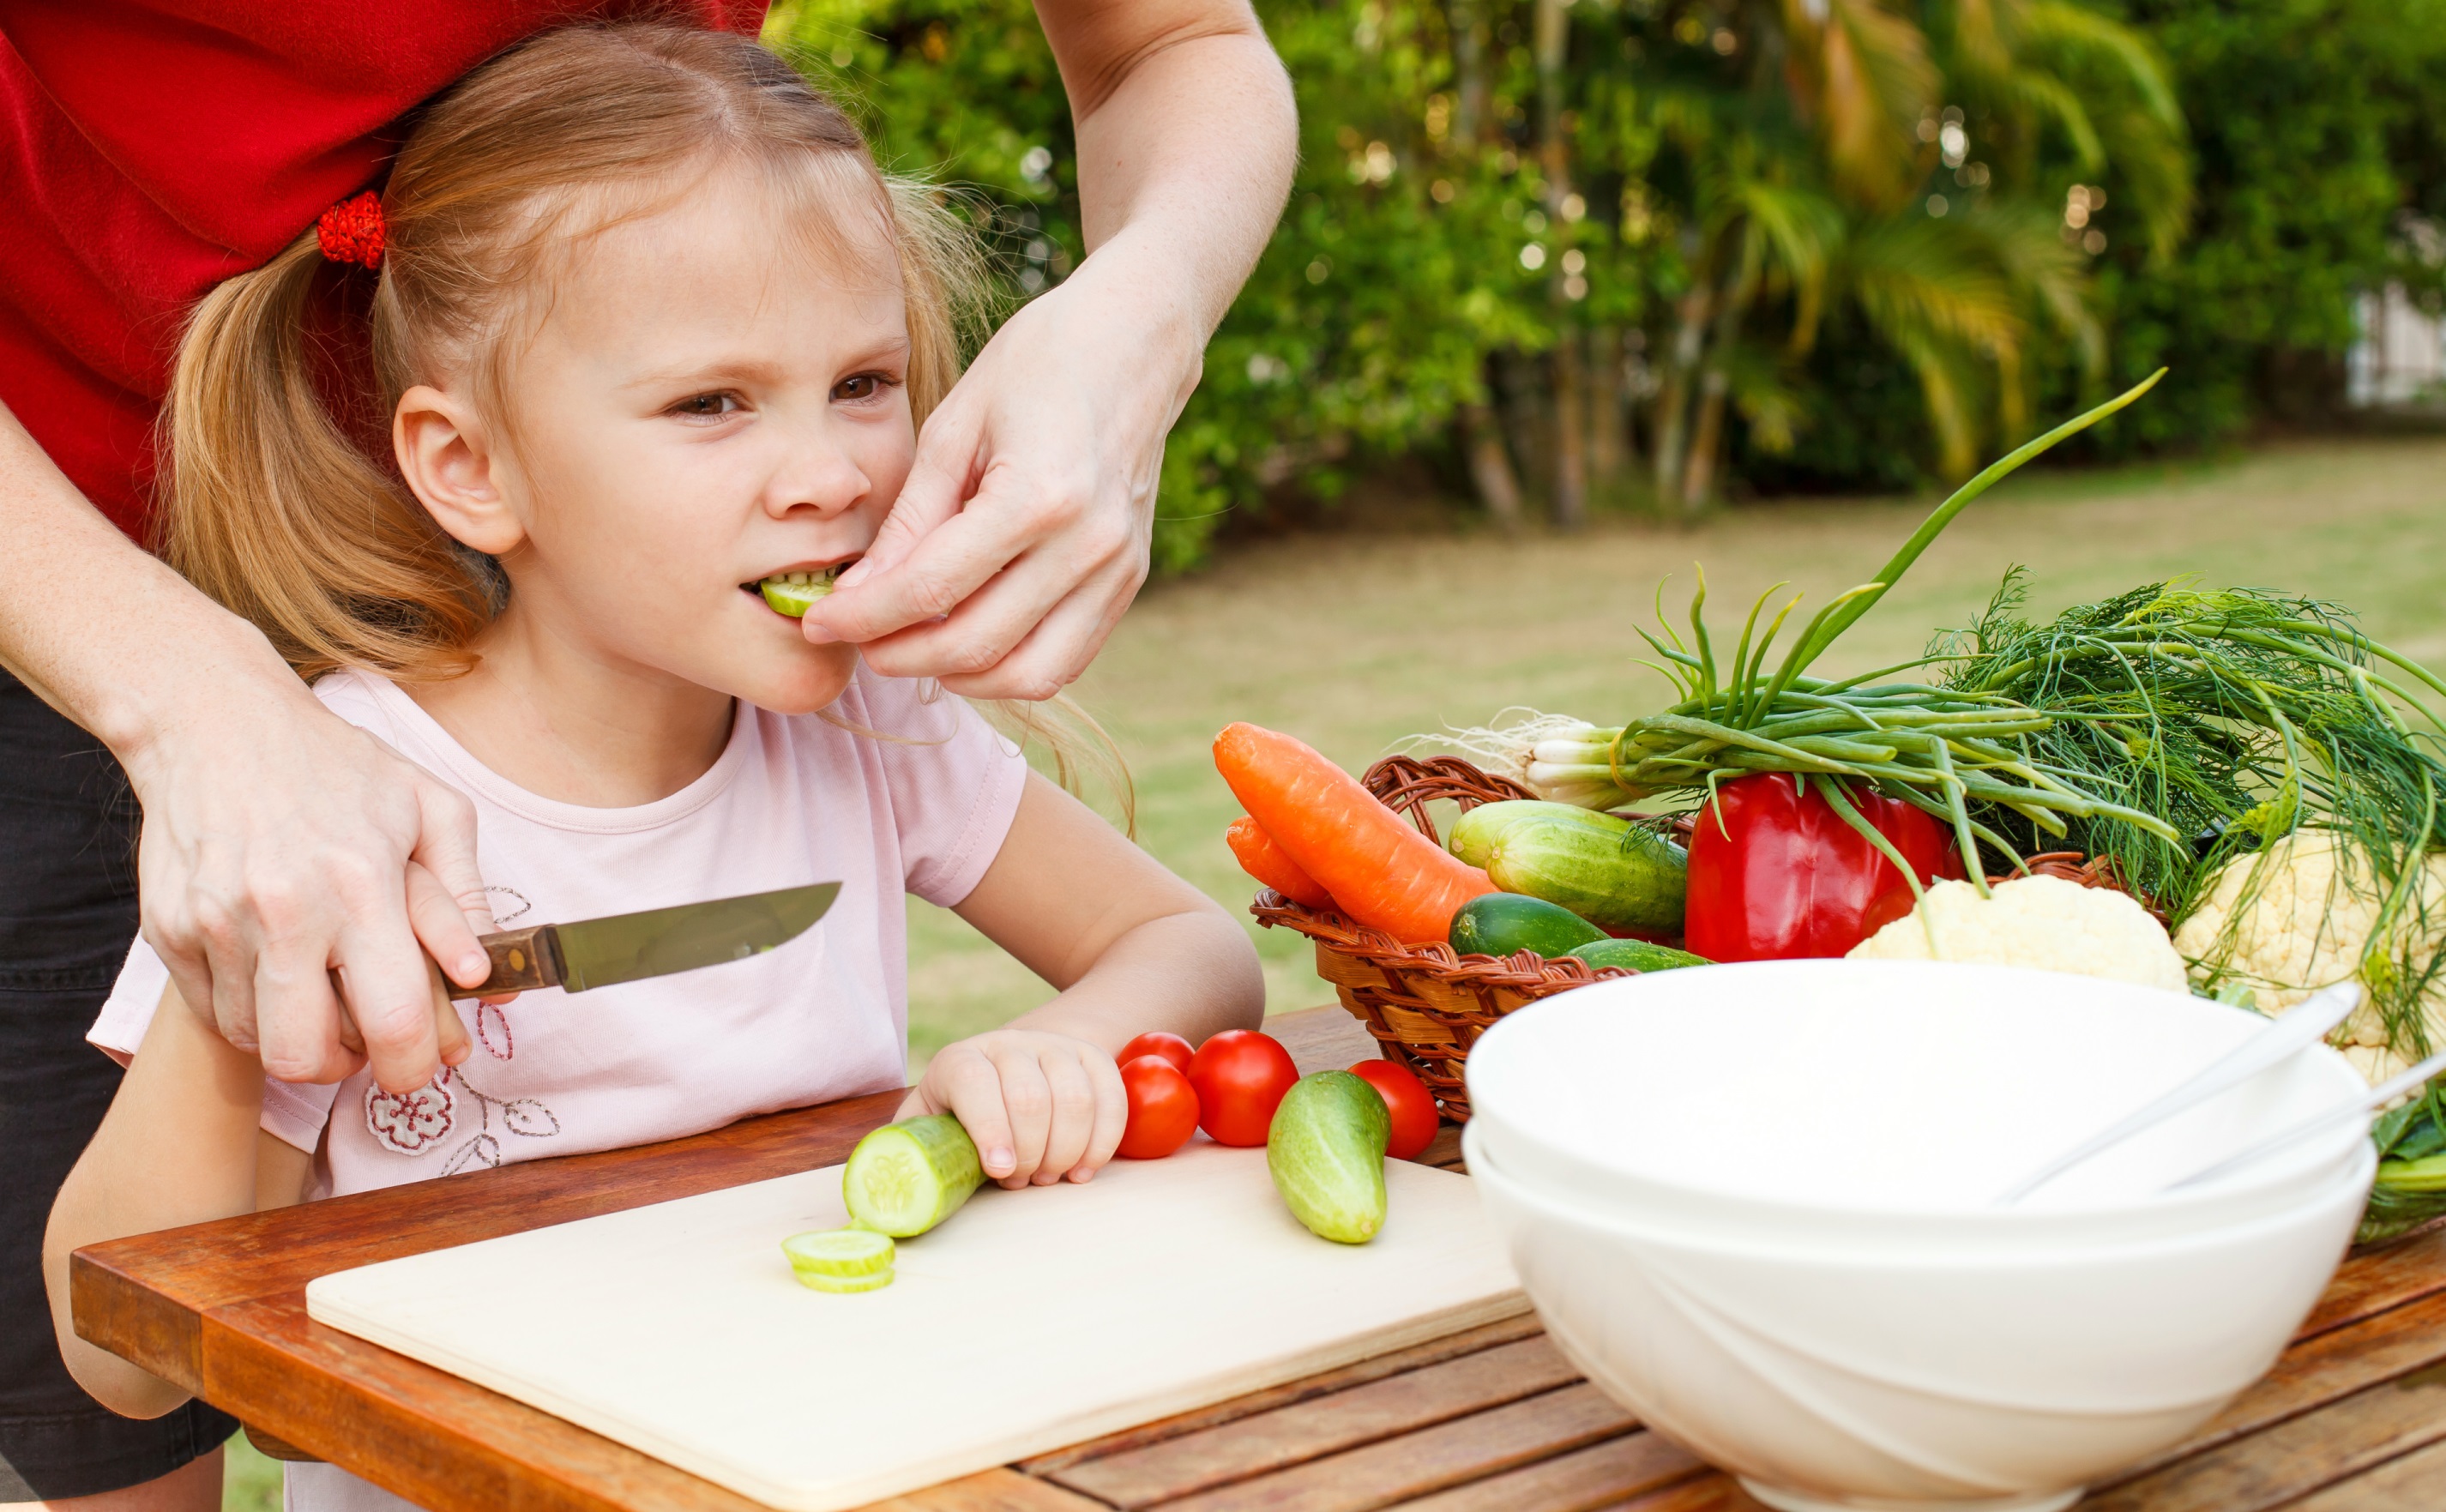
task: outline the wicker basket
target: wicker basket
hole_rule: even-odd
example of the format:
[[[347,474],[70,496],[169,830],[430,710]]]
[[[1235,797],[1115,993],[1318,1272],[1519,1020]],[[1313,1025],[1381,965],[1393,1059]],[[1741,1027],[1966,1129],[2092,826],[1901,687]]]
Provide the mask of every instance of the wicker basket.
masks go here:
[[[1573,957],[1547,959],[1526,951],[1506,958],[1457,954],[1445,942],[1407,945],[1337,913],[1308,909],[1268,888],[1257,893],[1251,911],[1263,925],[1291,928],[1315,941],[1317,973],[1334,986],[1341,1004],[1366,1026],[1387,1058],[1409,1067],[1434,1093],[1448,1119],[1465,1123],[1471,1114],[1463,1079],[1464,1063],[1478,1035],[1498,1018],[1528,1002],[1600,979],[1635,974],[1617,968],[1595,969]],[[1487,803],[1535,797],[1526,788],[1455,756],[1421,759],[1395,755],[1374,764],[1362,781],[1377,799],[1406,817],[1429,839],[1440,841],[1427,804],[1451,799],[1462,812]],[[2086,860],[2076,850],[2032,856],[2032,872],[2128,893],[2107,857]],[[2158,912],[2148,898],[2138,897],[2144,907]],[[1687,836],[1687,816],[1676,826]]]
[[[1631,974],[1618,969],[1594,969],[1572,956],[1548,960],[1527,951],[1506,958],[1458,954],[1442,941],[1412,946],[1333,912],[1308,909],[1268,888],[1259,892],[1251,910],[1263,925],[1291,928],[1316,941],[1317,973],[1334,986],[1342,1005],[1364,1023],[1388,1058],[1412,1068],[1434,1094],[1449,1119],[1465,1123],[1470,1112],[1462,1076],[1465,1057],[1480,1033],[1504,1014],[1533,1000],[1596,980]],[[1456,757],[1419,759],[1397,755],[1376,763],[1362,779],[1371,794],[1406,817],[1429,839],[1440,841],[1426,806],[1435,800],[1453,800],[1463,812],[1486,803],[1535,796],[1521,786]]]

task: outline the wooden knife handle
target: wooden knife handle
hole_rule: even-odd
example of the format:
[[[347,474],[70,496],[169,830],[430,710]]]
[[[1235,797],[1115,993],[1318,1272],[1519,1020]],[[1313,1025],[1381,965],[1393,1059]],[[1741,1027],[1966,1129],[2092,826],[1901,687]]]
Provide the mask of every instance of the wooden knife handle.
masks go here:
[[[562,978],[561,965],[550,924],[480,936],[480,941],[489,954],[492,970],[485,982],[466,995],[482,996],[560,985]]]

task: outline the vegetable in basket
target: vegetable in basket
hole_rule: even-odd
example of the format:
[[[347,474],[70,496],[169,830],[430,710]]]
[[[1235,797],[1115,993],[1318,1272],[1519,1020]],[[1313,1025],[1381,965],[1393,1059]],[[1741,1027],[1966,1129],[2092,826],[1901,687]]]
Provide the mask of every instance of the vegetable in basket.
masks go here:
[[[1454,913],[1469,898],[1497,890],[1485,873],[1447,854],[1326,758],[1289,735],[1236,722],[1217,736],[1214,749],[1217,767],[1248,813],[1295,864],[1330,895],[1340,912],[1407,945],[1446,939]]]
[[[1953,839],[1933,816],[1904,801],[1829,780],[1764,772],[1724,783],[1696,818],[1690,844],[1688,901],[1684,932],[1687,948],[1714,962],[1842,955],[1888,921],[1909,912],[1928,882],[1964,875]]]
[[[1568,953],[1571,949],[1605,938],[1604,931],[1561,905],[1515,893],[1496,892],[1472,899],[1455,913],[1447,941],[1458,954],[1506,957],[1526,950],[1549,958]]]
[[[1456,856],[1483,868],[1497,888],[1559,904],[1605,931],[1669,937],[1682,933],[1687,860],[1682,847],[1650,829],[1612,816],[1547,803],[1513,801],[1480,805],[1457,821],[1450,844]]]
[[[1243,816],[1227,826],[1226,841],[1243,869],[1252,879],[1302,905],[1312,909],[1326,910],[1335,907],[1331,896],[1290,859],[1254,819]]]

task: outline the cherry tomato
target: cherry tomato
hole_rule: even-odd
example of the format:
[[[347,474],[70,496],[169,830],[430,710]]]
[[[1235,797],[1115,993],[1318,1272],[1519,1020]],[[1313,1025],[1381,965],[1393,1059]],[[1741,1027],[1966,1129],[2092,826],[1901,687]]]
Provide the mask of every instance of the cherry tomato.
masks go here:
[[[1198,1125],[1198,1098],[1184,1072],[1160,1054],[1146,1054],[1125,1061],[1120,1068],[1128,1102],[1127,1125],[1116,1153],[1130,1159],[1158,1159],[1171,1155],[1186,1143]]]
[[[1416,1075],[1406,1068],[1386,1060],[1378,1059],[1360,1062],[1348,1069],[1374,1087],[1383,1097],[1390,1113],[1391,1134],[1386,1154],[1389,1158],[1408,1160],[1422,1152],[1434,1139],[1439,1126],[1439,1115],[1433,1096]]]
[[[1189,1072],[1194,1054],[1193,1048],[1185,1038],[1169,1032],[1150,1031],[1137,1036],[1128,1042],[1116,1056],[1117,1064],[1124,1065],[1143,1055],[1155,1055],[1167,1061],[1185,1075]]]
[[[1259,1031],[1229,1030],[1208,1038],[1196,1051],[1188,1073],[1198,1099],[1200,1126],[1219,1143],[1240,1146],[1264,1145],[1276,1106],[1299,1076],[1291,1056],[1277,1041]]]

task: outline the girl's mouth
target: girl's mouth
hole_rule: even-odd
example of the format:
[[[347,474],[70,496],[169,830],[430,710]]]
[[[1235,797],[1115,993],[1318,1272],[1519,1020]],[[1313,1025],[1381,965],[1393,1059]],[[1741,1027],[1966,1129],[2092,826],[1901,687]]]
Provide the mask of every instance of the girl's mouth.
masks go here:
[[[857,559],[852,558],[823,568],[792,570],[772,574],[757,582],[740,584],[743,592],[758,594],[773,611],[792,618],[803,617],[813,604],[832,593],[837,577]]]

